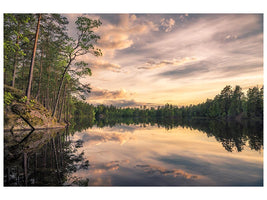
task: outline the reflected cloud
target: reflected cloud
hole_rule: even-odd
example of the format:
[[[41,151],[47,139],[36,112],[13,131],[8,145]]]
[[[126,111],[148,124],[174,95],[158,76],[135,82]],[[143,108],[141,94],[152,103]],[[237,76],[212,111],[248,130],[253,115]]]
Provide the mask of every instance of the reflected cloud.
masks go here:
[[[97,177],[95,178],[91,178],[89,182],[90,185],[95,186],[111,186],[112,184],[112,182],[111,177]]]
[[[135,126],[125,125],[121,125],[119,126],[115,126],[109,129],[112,131],[114,131],[122,133],[129,132],[133,133],[135,130],[139,128],[140,127]]]
[[[197,175],[190,174],[180,169],[178,169],[170,170],[163,167],[148,165],[136,165],[136,167],[141,168],[147,173],[152,174],[159,174],[165,176],[182,177],[186,178],[187,179],[199,179],[199,176]]]
[[[205,131],[209,125],[203,124],[206,129],[194,130],[194,127],[202,127],[196,121],[193,127],[184,128],[180,127],[171,129],[167,131],[163,128],[152,127],[148,125],[147,127],[130,126],[134,131],[129,131],[125,126],[105,127],[101,129],[96,127],[89,129],[84,133],[79,133],[76,137],[82,138],[84,135],[85,141],[83,147],[88,160],[90,161],[90,166],[87,171],[82,171],[77,174],[83,177],[91,176],[90,180],[99,180],[94,183],[107,184],[109,183],[99,181],[108,177],[113,181],[108,184],[117,185],[135,185],[139,186],[146,185],[203,185],[209,186],[216,185],[227,186],[242,185],[251,186],[255,185],[259,186],[263,184],[263,159],[262,154],[252,149],[251,150],[247,143],[242,152],[227,152],[221,143],[222,141],[217,138],[226,137],[220,135],[220,123],[213,124],[216,128],[217,132],[212,129],[215,135],[210,134]],[[234,132],[230,131],[229,123],[222,132],[227,133],[229,141],[236,141],[236,139],[231,139],[230,134],[237,135],[239,134],[233,126]],[[120,146],[124,139],[127,143],[127,145]],[[251,137],[257,133],[261,134],[254,127],[255,131]],[[248,128],[249,126],[242,124]],[[252,132],[248,129],[247,132]]]
[[[128,164],[131,162],[128,160],[119,160],[121,161],[116,160],[115,161],[111,161],[106,163],[95,164],[94,166],[94,164],[90,167],[93,169],[89,170],[94,174],[101,174],[105,173],[109,171],[115,171],[119,169],[120,167],[120,165]]]
[[[102,143],[112,142],[116,142],[122,145],[128,141],[135,138],[132,137],[124,134],[112,133],[96,133],[90,132],[89,134],[87,133],[82,136],[82,140],[88,144],[92,145],[92,144],[96,145],[100,145]]]
[[[155,156],[155,160],[156,159],[166,164],[170,164],[176,167],[181,167],[191,171],[199,176],[209,180],[209,185],[214,185],[212,184],[221,185],[262,185],[262,179],[263,169],[261,165],[254,161],[249,161],[249,160],[236,157],[227,157],[227,155],[211,155],[207,154],[204,156],[189,156],[184,156],[180,154],[171,154],[167,156]]]

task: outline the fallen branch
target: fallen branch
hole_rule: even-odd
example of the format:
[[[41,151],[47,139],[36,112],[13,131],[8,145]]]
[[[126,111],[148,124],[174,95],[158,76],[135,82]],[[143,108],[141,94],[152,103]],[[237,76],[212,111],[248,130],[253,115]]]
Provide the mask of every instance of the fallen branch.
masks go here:
[[[26,118],[22,116],[21,111],[21,110],[18,105],[16,105],[16,104],[11,107],[12,112],[16,114],[22,118],[32,129],[32,130],[36,130],[35,129],[31,124]],[[15,127],[10,128],[12,129]]]

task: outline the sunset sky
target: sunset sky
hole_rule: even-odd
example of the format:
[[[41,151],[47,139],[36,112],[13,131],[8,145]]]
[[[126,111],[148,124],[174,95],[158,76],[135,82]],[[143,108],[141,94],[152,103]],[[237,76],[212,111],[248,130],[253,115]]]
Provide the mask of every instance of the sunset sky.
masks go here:
[[[99,58],[88,55],[78,58],[89,63],[93,73],[91,77],[84,78],[81,82],[90,83],[93,92],[88,96],[87,101],[94,104],[102,103],[120,106],[134,106],[145,105],[152,106],[163,105],[167,103],[178,105],[196,104],[204,101],[208,98],[212,98],[217,94],[227,85],[240,85],[244,90],[250,87],[263,84],[263,14],[192,14],[83,14],[93,19],[101,19],[102,25],[96,32],[102,37],[97,46],[102,49],[103,56]],[[69,33],[75,37],[75,19],[82,14],[65,14],[69,21]]]

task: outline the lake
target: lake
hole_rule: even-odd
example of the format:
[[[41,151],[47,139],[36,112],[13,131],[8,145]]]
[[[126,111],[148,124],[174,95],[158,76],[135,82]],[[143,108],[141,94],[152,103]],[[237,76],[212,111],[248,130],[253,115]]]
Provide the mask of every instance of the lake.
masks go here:
[[[191,121],[178,124],[151,123],[105,124],[82,128],[79,126],[73,129],[26,132],[22,133],[5,133],[4,186],[34,185],[39,186],[70,186],[74,185],[83,186],[87,185],[92,186],[263,186],[263,127],[262,122],[254,122],[248,121],[242,122],[198,121]]]

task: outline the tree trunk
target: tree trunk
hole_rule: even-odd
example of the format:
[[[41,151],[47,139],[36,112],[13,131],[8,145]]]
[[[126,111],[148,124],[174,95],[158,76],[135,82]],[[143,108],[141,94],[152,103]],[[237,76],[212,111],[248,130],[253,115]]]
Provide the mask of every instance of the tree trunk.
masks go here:
[[[38,89],[36,97],[37,101],[38,100],[40,93],[41,80],[42,76],[42,66],[43,52],[43,47],[41,51],[40,67],[39,80],[38,85]]]
[[[21,74],[22,80],[23,80],[24,80],[24,76],[25,66],[25,58],[23,55],[22,67],[21,72],[22,70]],[[17,87],[20,89],[24,91],[25,87],[25,82],[23,81],[21,82],[21,87]]]
[[[28,158],[26,157],[28,157],[26,152],[24,152],[24,180],[26,187],[28,184],[28,175],[27,171],[28,165],[27,164]]]
[[[16,50],[15,55],[13,69],[13,76],[12,83],[12,87],[15,87],[16,70],[17,63],[18,51],[19,50]],[[17,47],[19,44],[19,40],[20,28],[20,24],[18,21],[18,34],[16,39],[16,43]]]
[[[46,107],[49,111],[50,109],[50,105],[49,107],[50,103],[50,101],[49,97],[50,99],[49,90],[50,75],[50,62],[49,64],[47,74],[48,74],[48,78],[47,81],[48,79],[47,83],[46,98]]]
[[[61,106],[59,111],[59,115],[58,122],[60,122],[61,118],[62,111],[66,96],[66,92],[67,82],[64,87],[62,98],[62,101]]]
[[[26,89],[27,102],[29,101],[31,92],[31,87],[33,75],[33,71],[35,56],[37,47],[38,37],[39,33],[40,25],[41,14],[39,14],[37,26],[36,30],[35,39],[33,51],[33,55],[32,56],[30,68],[28,82],[27,91]]]
[[[63,84],[65,75],[66,74],[69,67],[72,61],[72,59],[70,59],[70,60],[64,71],[61,79],[59,88],[57,94],[56,101],[55,103],[53,112],[52,117],[56,116],[55,115],[56,110],[58,105],[60,93],[62,89]]]

